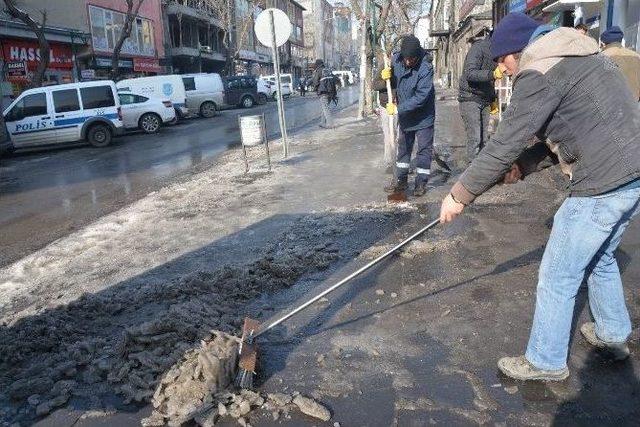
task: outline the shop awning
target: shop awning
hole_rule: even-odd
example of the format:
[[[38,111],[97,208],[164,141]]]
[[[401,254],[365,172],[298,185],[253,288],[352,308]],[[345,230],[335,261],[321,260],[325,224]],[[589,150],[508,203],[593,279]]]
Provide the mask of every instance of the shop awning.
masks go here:
[[[578,1],[574,0],[559,0],[554,2],[543,8],[543,12],[558,12],[568,10],[573,10],[576,5],[587,3],[600,3],[601,0],[582,0]]]

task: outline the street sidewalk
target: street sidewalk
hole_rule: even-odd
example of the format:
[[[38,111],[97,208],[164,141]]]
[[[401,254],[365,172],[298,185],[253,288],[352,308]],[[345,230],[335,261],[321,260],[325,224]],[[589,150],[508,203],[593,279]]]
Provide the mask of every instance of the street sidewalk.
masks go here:
[[[376,121],[356,122],[354,109],[343,112],[334,131],[308,129],[293,136],[292,157],[280,161],[280,147],[272,144],[273,170],[267,174],[259,147],[250,151],[252,171],[245,176],[240,149],[226,154],[210,169],[154,193],[0,271],[0,373],[0,422],[32,423],[35,409],[26,402],[38,384],[40,398],[54,398],[61,381],[72,381],[65,405],[40,419],[39,425],[136,425],[150,412],[149,393],[163,370],[121,360],[123,330],[132,336],[161,323],[163,338],[144,350],[174,362],[212,328],[237,333],[245,313],[265,320],[351,272],[437,216],[440,201],[456,179],[437,173],[426,196],[399,207],[387,207],[381,133]],[[340,291],[261,338],[260,389],[271,392],[302,392],[324,403],[332,411],[332,421],[344,426],[481,425],[626,424],[640,416],[640,387],[638,379],[638,288],[632,286],[640,277],[640,264],[632,262],[640,247],[640,229],[633,223],[619,252],[634,329],[631,360],[613,364],[594,351],[575,332],[569,360],[572,376],[562,384],[520,383],[503,378],[496,369],[497,358],[524,352],[535,300],[536,273],[554,211],[563,198],[561,178],[551,170],[513,186],[497,187],[481,198],[454,224],[429,232],[399,256],[393,257]],[[451,146],[458,171],[464,164],[464,136],[456,102],[447,96],[438,105],[435,142]],[[320,425],[319,421],[294,413],[277,421],[258,410],[248,418],[252,425]],[[576,305],[583,321],[587,318],[586,293],[581,292]],[[129,381],[133,377],[152,380],[147,384]]]

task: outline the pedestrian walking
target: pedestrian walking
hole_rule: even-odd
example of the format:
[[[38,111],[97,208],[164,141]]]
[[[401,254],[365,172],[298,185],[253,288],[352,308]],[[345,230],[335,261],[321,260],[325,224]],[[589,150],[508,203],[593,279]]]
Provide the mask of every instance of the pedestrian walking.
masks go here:
[[[330,129],[334,127],[332,113],[330,109],[330,103],[337,101],[337,95],[336,78],[330,69],[324,65],[324,61],[318,58],[315,63],[315,68],[313,76],[313,85],[316,92],[319,96],[321,105],[322,115],[320,127]]]
[[[534,319],[527,348],[523,356],[502,358],[498,362],[499,369],[508,376],[520,380],[561,380],[568,377],[567,356],[576,295],[583,280],[587,281],[590,308],[594,321],[583,324],[580,330],[587,342],[598,348],[607,350],[617,359],[624,359],[630,354],[626,341],[632,329],[625,302],[620,274],[614,253],[630,221],[640,211],[640,114],[622,76],[599,51],[598,42],[570,28],[553,28],[539,23],[523,13],[510,13],[501,20],[492,35],[491,54],[515,78],[511,103],[494,136],[462,175],[442,203],[440,220],[445,223],[454,219],[477,197],[501,180],[512,183],[546,166],[557,162],[570,179],[569,194],[555,215],[552,230],[540,265]],[[528,145],[538,134],[543,141]]]
[[[385,187],[386,192],[404,192],[407,188],[410,162],[414,144],[418,145],[416,157],[416,175],[414,191],[414,196],[421,196],[425,194],[430,172],[433,149],[435,110],[435,92],[433,84],[433,69],[430,56],[421,46],[419,41],[414,35],[403,37],[401,44],[400,53],[393,56],[391,66],[382,70],[381,77],[385,80],[391,79],[395,81],[397,105],[391,102],[386,106],[388,115],[398,114],[399,130],[397,154],[394,180],[390,186]]]
[[[307,78],[303,77],[299,80],[299,90],[302,97],[305,97],[306,95],[306,79]]]
[[[468,162],[471,162],[484,146],[488,139],[488,130],[491,105],[496,100],[495,87],[495,80],[502,78],[502,73],[493,60],[490,53],[490,35],[474,42],[467,53],[459,83],[459,93],[458,97],[460,113],[464,123],[467,136],[467,154]]]
[[[602,53],[614,61],[624,76],[629,86],[630,90],[636,101],[640,100],[640,55],[634,51],[626,48],[622,46],[622,41],[624,37],[623,31],[617,26],[613,26],[607,30],[602,34],[600,40],[604,46]]]

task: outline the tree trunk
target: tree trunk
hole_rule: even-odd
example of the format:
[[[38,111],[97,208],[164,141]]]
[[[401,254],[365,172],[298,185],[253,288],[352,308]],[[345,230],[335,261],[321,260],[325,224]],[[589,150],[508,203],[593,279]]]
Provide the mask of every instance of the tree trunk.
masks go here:
[[[135,19],[144,0],[131,0],[126,0],[127,6],[127,11],[123,27],[118,40],[114,47],[111,64],[111,79],[115,81],[119,75],[119,65],[120,53],[123,45],[127,38],[129,38],[132,30],[132,24]],[[135,1],[135,8],[134,5],[134,1]]]
[[[30,17],[30,15],[16,6],[14,0],[5,0],[5,4],[7,7],[7,11],[12,17],[21,21],[33,31],[37,38],[39,47],[40,57],[36,71],[31,81],[31,85],[34,87],[40,87],[43,81],[45,72],[49,66],[50,60],[50,46],[45,36],[46,14],[44,11],[43,16],[42,23],[40,24]]]
[[[360,30],[361,39],[360,52],[360,83],[358,111],[358,119],[364,119],[367,115],[366,111],[367,109],[366,104],[367,76],[370,74],[368,70],[367,51],[367,42],[368,10],[368,0],[365,0],[364,5],[364,9],[361,17]]]

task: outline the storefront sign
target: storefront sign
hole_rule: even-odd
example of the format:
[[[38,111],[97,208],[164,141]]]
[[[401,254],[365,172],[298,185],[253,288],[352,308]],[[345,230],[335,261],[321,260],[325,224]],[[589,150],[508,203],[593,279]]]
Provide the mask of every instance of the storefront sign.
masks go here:
[[[82,70],[81,71],[81,78],[84,80],[96,79],[96,73],[94,69],[84,69]]]
[[[111,68],[112,62],[111,58],[105,58],[97,57],[96,60],[96,66],[100,68]],[[130,59],[120,59],[118,63],[119,64],[119,68],[125,68],[132,69],[133,67],[133,61]]]
[[[34,40],[6,39],[2,40],[3,58],[6,62],[26,62],[29,69],[35,69],[40,61],[41,56],[38,42]],[[49,68],[56,68],[69,69],[73,68],[73,55],[70,46],[61,43],[49,42],[50,48],[49,55],[50,59]]]
[[[7,78],[26,78],[28,70],[26,61],[20,61],[18,62],[7,62],[6,67],[7,73],[6,71]]]
[[[134,71],[139,72],[149,72],[158,73],[162,70],[157,59],[145,58],[133,58],[133,67]]]
[[[523,12],[527,9],[527,4],[526,0],[510,0],[509,5],[509,12]]]
[[[526,10],[530,10],[543,3],[544,0],[526,0]]]

